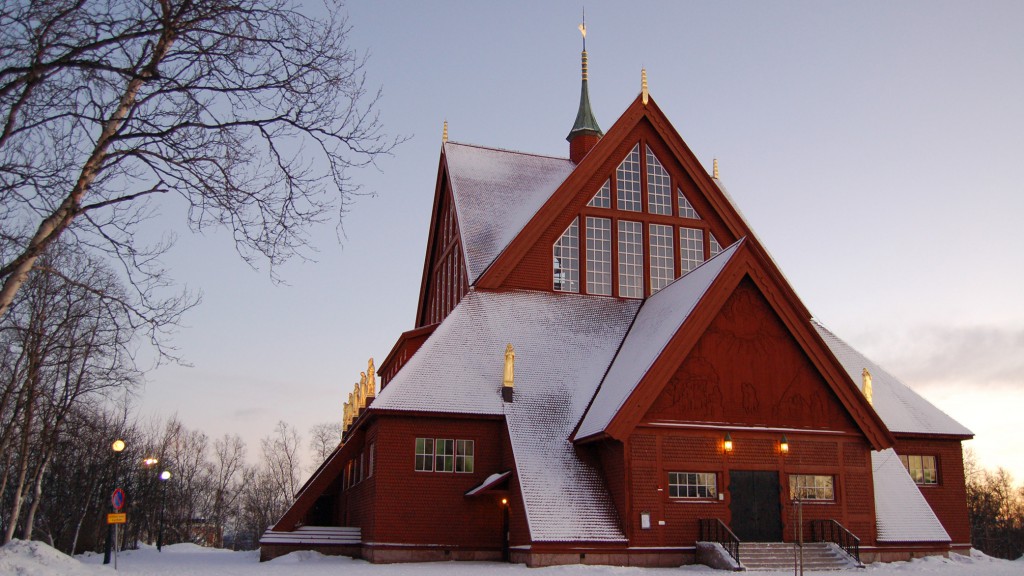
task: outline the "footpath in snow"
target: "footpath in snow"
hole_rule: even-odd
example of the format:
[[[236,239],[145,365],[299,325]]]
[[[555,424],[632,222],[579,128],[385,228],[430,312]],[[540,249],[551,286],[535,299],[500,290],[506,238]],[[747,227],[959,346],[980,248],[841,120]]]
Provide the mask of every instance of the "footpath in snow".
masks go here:
[[[102,555],[90,554],[72,558],[42,543],[16,540],[0,548],[0,575],[9,576],[201,576],[482,576],[515,574],[519,576],[655,576],[681,572],[691,576],[701,574],[728,574],[702,566],[654,569],[579,565],[534,569],[512,564],[477,562],[457,562],[375,565],[343,557],[331,557],[312,552],[295,552],[269,562],[259,563],[257,551],[237,552],[204,548],[190,544],[166,545],[161,553],[151,546],[121,552],[118,557],[118,569],[115,573],[112,565],[102,565]],[[1013,561],[995,559],[974,551],[970,557],[954,555],[949,559],[930,558],[905,562],[869,565],[865,571],[850,569],[850,573],[874,576],[1024,576],[1024,559]],[[792,575],[792,571],[756,573],[767,576]],[[805,572],[811,574],[838,576],[847,572]]]

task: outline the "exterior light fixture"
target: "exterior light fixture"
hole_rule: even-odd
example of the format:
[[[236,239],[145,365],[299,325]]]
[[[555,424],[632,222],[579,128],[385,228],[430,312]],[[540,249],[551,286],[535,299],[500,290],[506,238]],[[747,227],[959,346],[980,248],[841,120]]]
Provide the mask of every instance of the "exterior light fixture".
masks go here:
[[[164,481],[168,480],[171,476],[171,474],[169,471],[165,470],[160,475],[160,480]]]
[[[508,501],[507,502],[507,498],[502,498],[501,500],[501,504],[503,505],[507,505]]]
[[[119,454],[125,449],[126,445],[124,441],[120,439],[116,439],[112,444],[112,448],[114,452]]]
[[[159,461],[157,458],[153,457],[148,457],[143,460],[143,465],[148,468],[150,468],[156,465]]]
[[[733,442],[730,434],[727,432],[724,437],[723,446],[725,452],[727,453],[733,451]]]
[[[780,441],[780,452],[783,454],[788,454],[789,450],[789,442],[785,434],[783,434]]]
[[[161,481],[161,504],[159,520],[159,525],[157,543],[157,548],[158,552],[162,552],[164,525],[164,520],[166,505],[166,490],[167,480],[171,477],[171,473],[165,470],[160,473],[159,477]]]

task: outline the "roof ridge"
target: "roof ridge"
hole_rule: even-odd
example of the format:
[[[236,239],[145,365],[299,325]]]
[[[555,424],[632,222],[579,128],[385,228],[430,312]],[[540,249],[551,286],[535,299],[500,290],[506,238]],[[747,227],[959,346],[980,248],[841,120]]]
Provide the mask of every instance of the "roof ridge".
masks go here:
[[[498,152],[502,152],[555,160],[563,160],[567,162],[572,161],[567,157],[530,152],[526,152],[519,150],[470,143],[460,142],[450,140],[444,145],[454,145],[494,151]]]

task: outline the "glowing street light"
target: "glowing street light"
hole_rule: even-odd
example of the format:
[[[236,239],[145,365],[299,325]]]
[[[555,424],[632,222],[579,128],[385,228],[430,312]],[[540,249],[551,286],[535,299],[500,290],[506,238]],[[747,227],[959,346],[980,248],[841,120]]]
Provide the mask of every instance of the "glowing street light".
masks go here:
[[[115,455],[114,470],[113,479],[114,477],[114,489],[118,489],[118,467],[121,455],[127,446],[123,439],[118,438],[110,445]],[[108,523],[108,529],[107,540],[105,548],[103,564],[109,564],[110,560],[112,543],[116,546],[116,536],[115,525]]]
[[[159,476],[161,483],[161,509],[160,513],[157,546],[158,552],[162,550],[165,511],[166,495],[166,489],[167,481],[171,478],[171,473],[167,470],[163,470]]]

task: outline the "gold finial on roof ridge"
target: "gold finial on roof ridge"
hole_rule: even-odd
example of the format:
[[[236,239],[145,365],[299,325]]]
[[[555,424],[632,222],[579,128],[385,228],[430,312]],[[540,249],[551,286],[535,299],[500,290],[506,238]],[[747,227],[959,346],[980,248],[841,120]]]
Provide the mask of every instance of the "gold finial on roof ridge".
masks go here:
[[[642,103],[647,106],[649,99],[648,83],[646,69],[642,67],[642,85],[641,90],[642,96]]]
[[[442,143],[446,143],[448,140],[448,123],[446,119],[443,124],[443,126]]]
[[[514,386],[514,373],[515,353],[514,348],[510,342],[506,348],[505,354],[504,369],[503,386],[510,388]]]
[[[873,396],[872,377],[870,373],[867,368],[864,368],[862,373],[863,389],[863,393],[869,404],[873,405]]]
[[[719,163],[717,158],[713,158],[713,178],[716,180],[720,179],[719,178]]]

